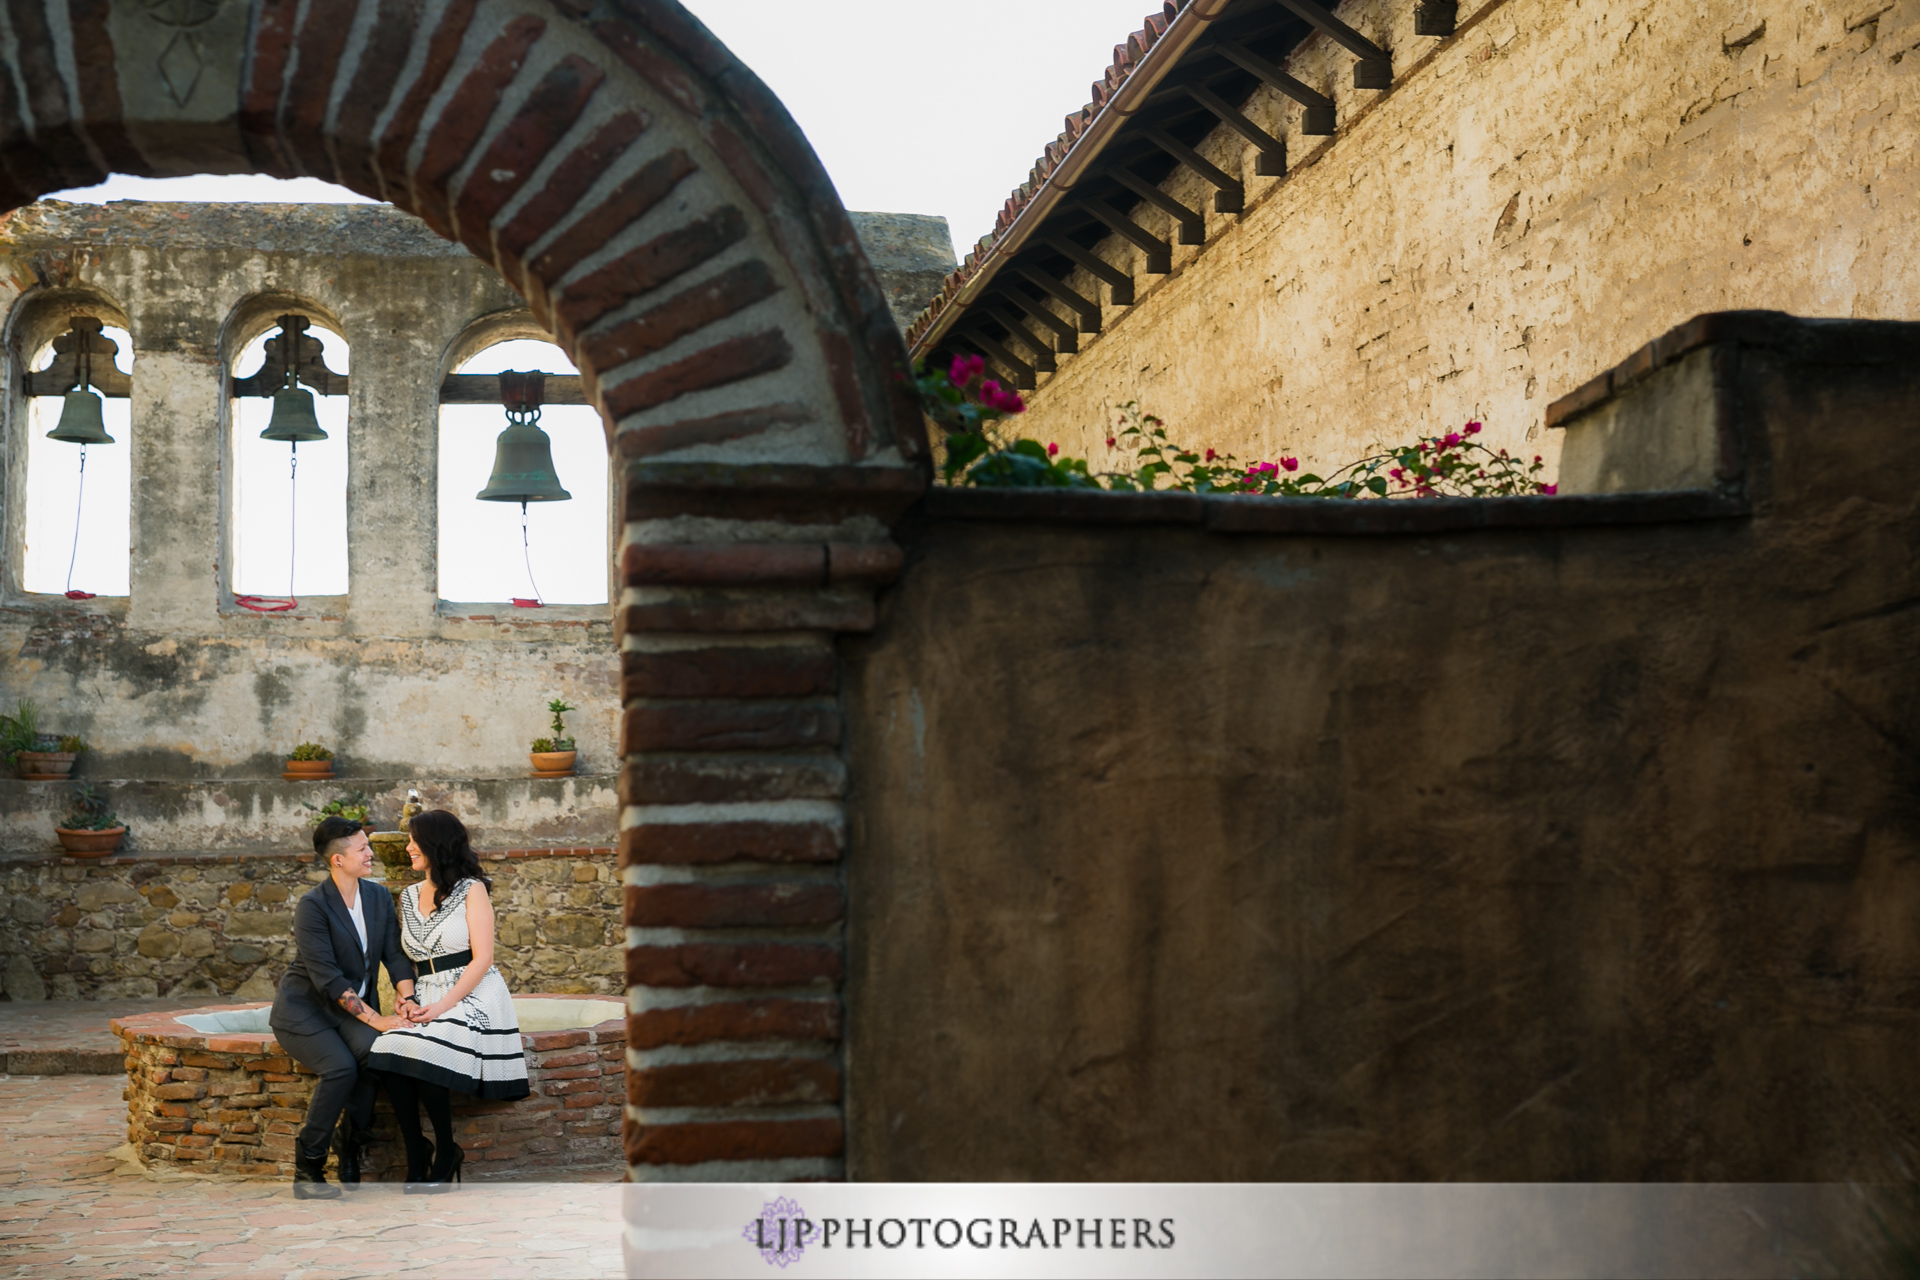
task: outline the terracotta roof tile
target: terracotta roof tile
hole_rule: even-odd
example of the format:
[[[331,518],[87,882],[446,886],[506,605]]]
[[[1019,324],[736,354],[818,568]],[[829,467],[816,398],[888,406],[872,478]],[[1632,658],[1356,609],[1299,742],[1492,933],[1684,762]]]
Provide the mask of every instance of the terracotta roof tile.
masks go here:
[[[1066,117],[1064,130],[1055,141],[1045,147],[1027,180],[1013,191],[996,218],[993,233],[982,238],[944,282],[940,292],[910,326],[906,336],[910,348],[925,333],[974,274],[987,251],[1012,224],[1079,137],[1083,135],[1145,55],[1169,29],[1178,13],[1187,7],[1191,0],[1165,0],[1160,9],[1145,16],[1142,28],[1114,47],[1112,63],[1092,86],[1090,102]]]

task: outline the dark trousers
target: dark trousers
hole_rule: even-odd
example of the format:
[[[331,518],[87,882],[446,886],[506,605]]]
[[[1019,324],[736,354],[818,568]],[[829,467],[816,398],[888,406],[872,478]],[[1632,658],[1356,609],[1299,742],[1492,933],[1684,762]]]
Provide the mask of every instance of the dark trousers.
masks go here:
[[[304,1034],[275,1029],[275,1037],[294,1059],[314,1071],[319,1077],[296,1142],[296,1155],[305,1162],[325,1163],[335,1128],[344,1110],[350,1131],[361,1134],[372,1128],[375,1097],[375,1073],[365,1070],[364,1063],[379,1033],[359,1020],[343,1020],[337,1028]]]

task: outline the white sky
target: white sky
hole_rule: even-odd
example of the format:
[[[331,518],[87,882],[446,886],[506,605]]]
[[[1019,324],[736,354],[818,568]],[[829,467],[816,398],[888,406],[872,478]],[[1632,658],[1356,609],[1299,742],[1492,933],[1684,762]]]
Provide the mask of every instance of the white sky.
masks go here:
[[[958,257],[990,229],[999,208],[1111,62],[1112,51],[1155,7],[1150,0],[969,0],[961,5],[898,0],[682,0],[782,99],[811,142],[850,210],[941,214],[948,219]],[[532,593],[520,552],[519,507],[464,497],[484,486],[503,415],[481,406],[442,409],[440,538],[442,599],[498,602]],[[557,547],[604,544],[607,507],[605,445],[590,409],[549,405],[540,423],[553,438],[556,467],[574,500],[529,507],[534,577],[548,603],[605,602],[606,566],[567,558]],[[258,441],[272,402],[248,399],[237,413],[235,590],[281,596],[287,589],[287,446]],[[297,594],[345,593],[345,423],[343,399],[316,397],[317,413],[331,439],[300,448]],[[42,439],[59,414],[59,399],[35,398],[26,587],[36,591],[63,591],[72,539],[78,447]],[[98,445],[88,451],[86,501],[74,586],[104,595],[126,593],[129,483],[126,449]],[[116,175],[100,186],[53,195],[66,200],[358,202],[362,197],[318,180],[212,176],[156,181]],[[464,368],[471,373],[511,367],[572,371],[555,347],[515,343],[483,352]],[[127,401],[107,400],[108,433],[126,440]],[[333,368],[345,371],[344,343],[317,328]],[[259,365],[257,350],[242,356],[241,374]]]

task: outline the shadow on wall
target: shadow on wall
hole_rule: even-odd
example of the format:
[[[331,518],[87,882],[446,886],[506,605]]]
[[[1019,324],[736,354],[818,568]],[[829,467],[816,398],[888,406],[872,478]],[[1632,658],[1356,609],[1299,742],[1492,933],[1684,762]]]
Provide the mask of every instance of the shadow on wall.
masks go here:
[[[1904,728],[1920,718],[1920,634],[1910,549],[1920,529],[1905,435],[1920,415],[1920,324],[1803,321],[1747,312],[1687,325],[1559,407],[1570,461],[1586,453],[1584,496],[1363,503],[935,490],[902,536],[910,564],[871,639],[847,645],[853,840],[849,871],[850,1175],[875,1180],[1837,1180],[1883,1173],[1882,1151],[1920,1137],[1903,1106],[1920,1041],[1919,835]]]

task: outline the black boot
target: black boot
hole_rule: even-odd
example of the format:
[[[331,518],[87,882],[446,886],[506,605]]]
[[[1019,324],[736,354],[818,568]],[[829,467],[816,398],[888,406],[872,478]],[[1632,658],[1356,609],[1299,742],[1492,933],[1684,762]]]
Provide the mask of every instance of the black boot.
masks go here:
[[[327,1199],[338,1198],[341,1194],[340,1188],[327,1182],[324,1160],[311,1160],[296,1154],[293,1191],[296,1199]]]
[[[335,1133],[333,1148],[338,1157],[337,1171],[339,1182],[347,1187],[356,1188],[362,1182],[361,1167],[366,1148],[371,1142],[372,1133],[351,1131],[343,1124]]]

